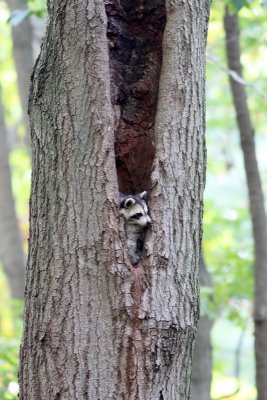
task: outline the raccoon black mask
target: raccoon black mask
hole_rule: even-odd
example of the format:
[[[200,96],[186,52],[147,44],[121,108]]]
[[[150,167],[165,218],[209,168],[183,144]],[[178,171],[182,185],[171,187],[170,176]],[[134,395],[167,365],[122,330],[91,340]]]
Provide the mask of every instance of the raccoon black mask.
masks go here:
[[[147,192],[145,191],[135,195],[127,195],[120,192],[120,214],[124,217],[125,221],[125,228],[127,239],[127,243],[129,252],[129,256],[132,264],[135,265],[140,261],[143,247],[146,227],[151,224],[151,220],[148,214],[148,208],[146,200],[147,198]]]

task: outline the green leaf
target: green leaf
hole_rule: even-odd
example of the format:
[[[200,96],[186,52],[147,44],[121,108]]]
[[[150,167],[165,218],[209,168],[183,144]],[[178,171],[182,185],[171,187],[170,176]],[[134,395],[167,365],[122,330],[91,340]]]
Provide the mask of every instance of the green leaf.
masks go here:
[[[238,0],[232,0],[232,2],[236,12],[238,12],[242,7],[246,5],[246,1]]]

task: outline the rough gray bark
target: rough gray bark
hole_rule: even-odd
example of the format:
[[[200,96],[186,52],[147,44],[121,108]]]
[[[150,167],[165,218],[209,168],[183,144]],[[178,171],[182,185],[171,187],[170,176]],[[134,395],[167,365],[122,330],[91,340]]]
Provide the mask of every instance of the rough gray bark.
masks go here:
[[[77,1],[73,2],[53,1],[48,6],[50,17],[44,44],[34,72],[30,104],[33,167],[31,196],[29,258],[26,282],[26,299],[24,335],[21,352],[20,377],[20,399],[106,399],[114,397],[116,390],[116,378],[119,370],[118,359],[118,343],[112,343],[116,337],[116,313],[123,304],[122,273],[123,260],[120,246],[112,238],[119,238],[117,215],[118,206],[113,148],[113,116],[110,102],[108,61],[105,12],[101,1]],[[116,282],[120,291],[117,298],[115,288]]]
[[[264,199],[255,148],[254,133],[247,102],[245,87],[231,78],[230,79],[231,86],[240,134],[242,151],[243,151],[244,160],[249,196],[249,204],[252,221],[255,258],[255,290],[254,311],[255,333],[256,373],[256,381],[258,393],[258,399],[263,400],[267,398],[267,343],[266,339],[267,325],[267,241],[267,231],[266,216],[264,204]],[[229,15],[226,9],[224,24],[226,35],[226,43],[228,64],[230,69],[242,76],[242,68],[240,60],[240,35],[237,15]]]
[[[192,364],[192,355],[198,317],[198,272],[202,227],[202,197],[204,185],[205,158],[204,139],[205,115],[204,99],[205,95],[205,54],[209,1],[198,1],[191,3],[166,1],[166,25],[162,44],[163,56],[159,88],[158,106],[155,121],[155,157],[151,179],[151,214],[153,223],[152,231],[147,244],[148,259],[144,267],[148,269],[148,294],[150,301],[149,313],[152,318],[150,322],[158,334],[151,338],[153,352],[155,355],[154,370],[158,368],[155,381],[152,385],[151,399],[188,399],[190,395],[190,384]]]
[[[210,400],[210,395],[212,372],[212,359],[211,336],[210,337],[213,322],[208,315],[205,315],[200,317],[197,328],[197,335],[194,352],[193,363],[193,368],[191,388],[191,400]],[[199,271],[200,281],[200,285],[206,287],[212,287],[211,279],[206,267],[203,256],[201,256]]]
[[[1,189],[0,192],[0,256],[13,298],[23,299],[25,279],[25,257],[23,251],[21,238],[17,221],[14,200],[12,195],[11,180],[11,173],[9,165],[8,156],[7,133],[5,124],[2,104],[0,99],[0,184]]]
[[[123,221],[119,221],[117,176],[115,167],[114,132],[117,128],[116,111],[111,103],[108,49],[106,33],[107,23],[102,1],[76,0],[72,2],[58,0],[48,3],[49,22],[42,50],[34,71],[30,104],[30,115],[33,143],[33,166],[31,202],[29,257],[27,272],[24,329],[20,358],[20,399],[96,399],[184,400],[189,399],[192,353],[198,315],[198,268],[201,233],[202,203],[205,169],[204,128],[205,49],[209,7],[209,1],[199,0],[191,4],[166,2],[167,20],[162,47],[163,53],[157,113],[155,124],[155,156],[152,175],[151,210],[155,223],[148,237],[143,261],[135,268],[131,266],[126,251]],[[129,3],[120,1],[126,11]]]
[[[33,67],[33,60],[32,41],[33,37],[32,32],[32,28],[29,17],[16,26],[12,26],[13,51],[18,81],[18,85],[23,115],[23,120],[26,130],[26,143],[30,150],[31,145],[30,140],[30,130],[28,116],[28,103],[30,82],[30,78]],[[5,0],[11,12],[27,8],[27,0]]]

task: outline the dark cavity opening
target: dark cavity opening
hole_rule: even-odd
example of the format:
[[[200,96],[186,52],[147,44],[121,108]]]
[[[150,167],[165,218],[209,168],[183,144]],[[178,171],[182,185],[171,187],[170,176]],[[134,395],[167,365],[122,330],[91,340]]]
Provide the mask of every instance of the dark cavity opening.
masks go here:
[[[148,1],[142,0],[105,0],[105,4],[108,21],[107,33],[109,48],[111,83],[111,99],[114,111],[115,129],[115,152],[118,181],[120,190],[126,193],[137,193],[150,188],[150,181],[151,169],[155,153],[154,142],[154,122],[157,104],[159,79],[162,60],[162,39],[165,26],[165,0]]]

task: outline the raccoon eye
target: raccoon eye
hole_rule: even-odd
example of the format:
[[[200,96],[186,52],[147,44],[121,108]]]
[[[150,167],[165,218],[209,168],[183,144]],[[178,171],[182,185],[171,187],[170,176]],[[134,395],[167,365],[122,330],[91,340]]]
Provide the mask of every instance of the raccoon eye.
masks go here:
[[[141,218],[143,214],[141,213],[137,213],[133,215],[132,214],[131,219],[136,219],[136,220],[140,218],[140,216]]]

